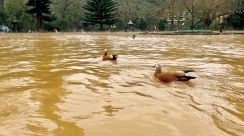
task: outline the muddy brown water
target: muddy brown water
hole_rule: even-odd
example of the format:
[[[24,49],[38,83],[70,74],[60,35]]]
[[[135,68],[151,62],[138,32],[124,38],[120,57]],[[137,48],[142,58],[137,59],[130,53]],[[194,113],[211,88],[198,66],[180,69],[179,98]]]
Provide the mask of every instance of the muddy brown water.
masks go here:
[[[130,33],[84,33],[8,34],[0,33],[0,136],[45,136],[129,136],[191,136],[207,136],[244,135],[244,35],[194,36],[150,36],[138,35],[133,40]],[[191,73],[198,78],[188,82],[174,82],[167,84],[160,82],[153,77],[154,70],[152,66],[158,62],[164,70],[196,69],[196,73]],[[103,62],[96,58],[103,53],[104,48],[120,56],[116,62],[107,61]]]

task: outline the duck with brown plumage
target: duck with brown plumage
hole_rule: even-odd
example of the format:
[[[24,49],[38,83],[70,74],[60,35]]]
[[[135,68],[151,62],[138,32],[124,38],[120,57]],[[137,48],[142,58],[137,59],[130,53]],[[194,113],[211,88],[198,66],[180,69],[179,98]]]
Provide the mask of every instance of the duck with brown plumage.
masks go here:
[[[109,54],[107,49],[104,50],[104,56],[103,54],[102,58],[103,61],[110,60],[117,60],[118,55],[110,54]]]
[[[186,73],[193,72],[195,71],[193,70],[188,70],[172,71],[163,71],[161,70],[161,66],[158,64],[156,64],[152,67],[156,68],[156,70],[154,74],[154,76],[160,80],[160,81],[165,82],[180,81],[188,81],[192,79],[193,79],[197,78],[192,76],[187,76]]]

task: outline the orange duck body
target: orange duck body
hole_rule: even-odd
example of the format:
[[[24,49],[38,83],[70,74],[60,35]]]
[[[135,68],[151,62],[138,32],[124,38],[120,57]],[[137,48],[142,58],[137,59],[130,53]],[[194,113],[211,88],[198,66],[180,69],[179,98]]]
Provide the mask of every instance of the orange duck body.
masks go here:
[[[107,49],[104,50],[103,61],[108,60],[117,60],[117,55],[108,54]]]
[[[194,79],[197,77],[190,76],[186,76],[186,73],[193,72],[195,71],[193,70],[189,70],[173,71],[168,71],[162,72],[161,70],[161,66],[159,64],[155,64],[156,72],[155,70],[154,76],[160,80],[160,81],[165,82],[180,81],[188,81],[192,79]]]

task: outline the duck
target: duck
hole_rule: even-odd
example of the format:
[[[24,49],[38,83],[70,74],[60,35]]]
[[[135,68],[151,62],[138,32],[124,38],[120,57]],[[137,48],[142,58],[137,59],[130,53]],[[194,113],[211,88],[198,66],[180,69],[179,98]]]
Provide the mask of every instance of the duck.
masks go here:
[[[197,78],[192,76],[187,76],[186,73],[193,72],[195,71],[193,70],[188,70],[172,71],[163,71],[162,73],[161,68],[162,67],[158,64],[154,64],[154,66],[152,67],[156,68],[156,70],[154,74],[154,76],[160,80],[160,81],[165,82],[180,81],[188,81],[192,79],[193,79]]]
[[[103,61],[108,60],[117,60],[117,56],[119,55],[108,54],[108,50],[106,48],[104,51],[104,55],[101,57],[103,57]]]

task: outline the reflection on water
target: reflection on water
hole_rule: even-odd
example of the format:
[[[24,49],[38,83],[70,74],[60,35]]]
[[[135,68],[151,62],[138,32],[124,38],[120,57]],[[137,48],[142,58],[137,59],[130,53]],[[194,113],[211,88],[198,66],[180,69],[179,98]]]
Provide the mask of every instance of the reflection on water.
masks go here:
[[[0,34],[0,135],[8,136],[17,135],[52,135],[61,136],[65,135],[76,136],[107,136],[112,135],[117,136],[128,135],[132,136],[193,135],[243,135],[244,129],[244,48],[244,36],[205,36],[138,36],[133,40],[129,33],[104,33],[72,34],[59,33],[61,34]],[[165,84],[158,82],[153,76],[154,69],[152,67],[155,62],[161,64],[163,69],[177,70],[182,69],[195,69],[197,73],[192,73],[199,78],[188,82],[176,82]],[[106,61],[103,62],[96,58],[101,55],[105,48],[120,56],[117,62]]]

